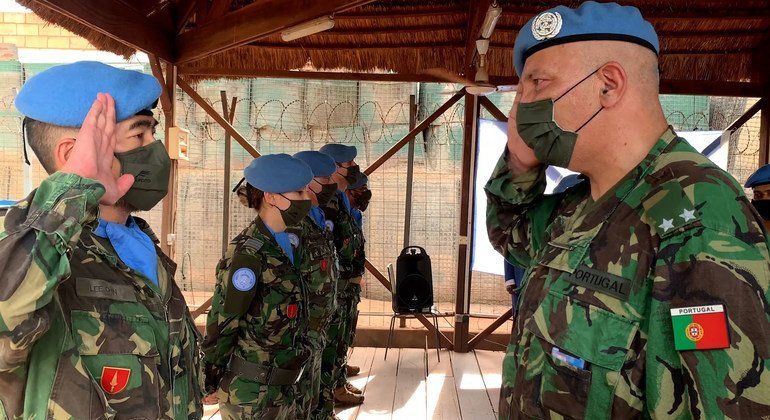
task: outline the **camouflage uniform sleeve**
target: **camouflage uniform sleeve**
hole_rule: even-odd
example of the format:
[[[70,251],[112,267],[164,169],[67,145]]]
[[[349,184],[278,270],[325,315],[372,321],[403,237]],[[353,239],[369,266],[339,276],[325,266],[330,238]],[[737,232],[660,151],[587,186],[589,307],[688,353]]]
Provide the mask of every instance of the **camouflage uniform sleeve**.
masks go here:
[[[662,225],[661,242],[654,271],[647,349],[648,378],[647,400],[651,418],[767,418],[770,414],[770,374],[767,369],[770,365],[770,272],[767,239],[745,200],[725,200],[725,203],[740,201],[742,215],[721,226],[715,226],[707,220],[697,220],[688,226]],[[726,313],[729,347],[721,349],[679,351],[675,349],[674,335],[683,336],[686,332],[673,329],[670,309],[704,306],[722,304]],[[691,218],[693,214],[682,211],[679,222]],[[705,329],[704,335],[714,330]]]
[[[490,243],[507,259],[517,265],[528,267],[540,248],[557,202],[556,197],[543,195],[546,186],[545,167],[534,169],[514,178],[507,165],[507,149],[501,157],[485,187],[487,198],[487,227]]]
[[[216,390],[229,362],[238,341],[239,323],[254,297],[256,285],[246,292],[235,290],[230,283],[233,271],[240,267],[250,267],[257,273],[261,272],[258,261],[254,252],[247,248],[241,250],[232,257],[224,257],[217,267],[217,282],[212,300],[212,305],[207,317],[206,335],[202,347],[204,354],[204,390],[206,394],[212,393]],[[233,255],[234,251],[232,243],[227,255]]]
[[[72,174],[54,173],[24,200],[11,207],[4,220],[3,230],[0,235],[0,328],[0,358],[0,371],[13,368],[26,359],[26,353],[38,338],[49,329],[52,296],[59,282],[68,278],[70,274],[69,256],[71,248],[77,244],[84,226],[95,223],[97,217],[99,200],[104,193],[104,187],[95,181]],[[11,339],[10,343],[2,344],[7,339]]]

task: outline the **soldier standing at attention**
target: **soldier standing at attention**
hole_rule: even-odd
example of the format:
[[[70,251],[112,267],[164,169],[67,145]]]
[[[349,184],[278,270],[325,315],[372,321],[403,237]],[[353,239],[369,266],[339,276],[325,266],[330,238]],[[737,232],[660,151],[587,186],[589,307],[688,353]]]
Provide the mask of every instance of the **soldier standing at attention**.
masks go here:
[[[325,206],[335,195],[337,187],[331,176],[336,170],[336,164],[332,158],[317,151],[302,151],[293,156],[306,163],[312,169],[314,177],[309,186],[308,191],[312,204],[309,215],[303,219],[299,226],[290,230],[299,235],[303,250],[301,266],[302,273],[308,286],[308,301],[309,327],[307,336],[311,345],[311,355],[300,383],[301,394],[299,418],[308,419],[319,417],[327,401],[333,408],[333,387],[321,387],[322,365],[322,353],[328,342],[327,333],[331,319],[337,308],[338,261],[333,236],[333,223],[326,220],[324,212],[319,206]]]
[[[79,62],[50,68],[29,79],[14,101],[23,116],[26,139],[49,175],[34,192],[8,210],[0,231],[0,418],[115,418],[180,419],[201,418],[199,375],[199,338],[181,292],[173,280],[176,266],[157,246],[158,241],[146,222],[130,214],[136,210],[150,210],[166,195],[171,164],[164,145],[153,137],[157,122],[151,114],[162,89],[155,77],[94,62]]]
[[[348,186],[356,182],[360,174],[359,166],[355,162],[357,151],[356,147],[340,144],[326,144],[318,150],[331,157],[336,161],[337,169],[332,176],[337,185],[337,191],[334,198],[323,208],[328,220],[334,223],[334,239],[339,258],[340,270],[338,289],[338,318],[333,319],[329,334],[331,340],[337,343],[335,359],[335,370],[331,379],[334,390],[334,398],[337,403],[345,405],[352,404],[360,404],[364,401],[363,393],[347,381],[347,368],[351,368],[351,375],[356,374],[361,368],[346,365],[349,346],[347,340],[357,314],[357,305],[360,300],[361,279],[365,269],[364,237],[360,228],[351,213],[351,207],[345,192]]]
[[[523,282],[519,311],[504,361],[499,414],[501,419],[530,418],[726,418],[758,419],[770,416],[770,257],[762,223],[735,179],[696,151],[667,125],[659,100],[658,39],[653,28],[634,7],[588,1],[575,9],[559,6],[535,16],[519,31],[513,53],[520,84],[509,118],[508,145],[486,187],[489,203],[487,219],[490,240],[507,259],[529,268]],[[545,168],[548,163],[582,173],[588,180],[560,194],[545,196]]]
[[[761,167],[748,178],[744,186],[747,188],[752,188],[753,196],[751,202],[763,220],[766,228],[770,225],[770,164],[766,164]]]
[[[293,419],[297,417],[298,383],[309,355],[307,337],[307,293],[300,268],[302,250],[298,248],[299,238],[294,234],[286,232],[287,227],[298,225],[308,213],[311,205],[306,188],[313,177],[311,170],[305,163],[285,154],[257,157],[244,171],[248,204],[259,211],[256,219],[233,240],[217,268],[217,279],[203,347],[207,395],[216,391],[223,417],[229,419]]]
[[[363,231],[363,212],[367,210],[369,204],[372,197],[372,193],[368,186],[368,176],[362,172],[358,179],[354,184],[350,185],[346,191],[351,207],[351,213],[359,226]]]

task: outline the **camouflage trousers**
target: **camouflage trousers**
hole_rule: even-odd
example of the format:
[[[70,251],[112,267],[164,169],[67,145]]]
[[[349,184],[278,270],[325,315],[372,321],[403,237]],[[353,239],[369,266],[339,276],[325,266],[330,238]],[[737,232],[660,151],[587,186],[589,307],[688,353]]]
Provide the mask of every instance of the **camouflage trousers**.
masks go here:
[[[232,372],[228,372],[224,376],[217,394],[219,401],[220,412],[223,419],[258,419],[293,420],[297,419],[297,384],[284,386],[260,384],[250,380],[244,380],[235,376]]]
[[[342,386],[347,382],[346,366],[347,362],[347,355],[355,337],[356,330],[359,313],[358,308],[358,303],[360,302],[361,288],[360,284],[349,283],[342,295],[344,315],[346,320],[344,324],[344,329],[341,335],[341,339],[338,344],[337,355],[337,359],[335,365],[338,374],[336,383],[337,387]]]
[[[333,418],[334,414],[334,403],[333,392],[336,387],[339,374],[338,361],[338,348],[344,333],[347,320],[346,315],[345,301],[338,288],[337,301],[337,308],[333,313],[327,329],[326,339],[326,344],[321,354],[320,390],[318,404],[311,418],[319,420],[325,420]]]
[[[307,419],[311,418],[319,405],[321,388],[322,364],[322,352],[325,346],[320,346],[314,350],[306,363],[302,377],[298,385],[299,394],[297,398],[297,418]]]
[[[504,356],[502,371],[502,381],[498,406],[499,420],[509,420],[520,417],[511,412],[511,407],[512,403],[511,399],[513,394],[514,376],[516,371],[515,360],[513,356],[513,350],[514,344],[508,344],[505,357]]]

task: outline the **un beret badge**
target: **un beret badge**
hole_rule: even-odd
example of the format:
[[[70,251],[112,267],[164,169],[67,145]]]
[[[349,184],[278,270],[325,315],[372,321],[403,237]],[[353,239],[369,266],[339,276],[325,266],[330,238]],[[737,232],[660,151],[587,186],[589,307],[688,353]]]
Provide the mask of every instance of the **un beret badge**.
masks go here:
[[[532,24],[532,32],[535,39],[539,41],[555,37],[560,32],[562,25],[562,16],[557,12],[545,12],[536,17]]]

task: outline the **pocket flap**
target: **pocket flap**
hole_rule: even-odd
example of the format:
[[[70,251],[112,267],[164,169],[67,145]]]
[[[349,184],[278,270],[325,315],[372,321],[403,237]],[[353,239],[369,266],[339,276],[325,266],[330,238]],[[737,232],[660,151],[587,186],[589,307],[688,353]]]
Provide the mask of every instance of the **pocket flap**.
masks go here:
[[[543,302],[525,325],[526,329],[551,344],[586,361],[618,372],[625,362],[631,343],[638,331],[638,323],[597,307],[550,290]]]
[[[154,333],[146,317],[139,315],[129,316],[120,314],[73,310],[71,314],[73,334],[79,353],[86,356],[117,354],[132,354],[142,356],[158,356],[158,351]]]

